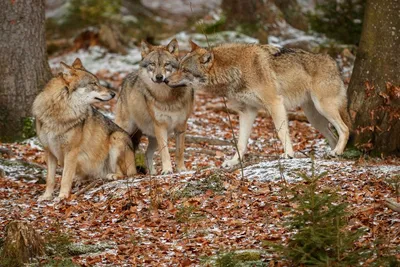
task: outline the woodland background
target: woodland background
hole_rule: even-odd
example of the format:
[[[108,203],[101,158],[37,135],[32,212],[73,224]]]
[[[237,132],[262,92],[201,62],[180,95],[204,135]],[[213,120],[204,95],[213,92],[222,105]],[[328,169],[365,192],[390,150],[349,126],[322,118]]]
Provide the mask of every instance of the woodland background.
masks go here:
[[[167,0],[163,1],[117,0],[38,0],[28,4],[24,1],[8,0],[0,3],[0,155],[0,266],[21,266],[24,256],[6,252],[8,231],[13,228],[10,222],[22,221],[37,232],[38,256],[30,260],[32,266],[307,266],[399,266],[400,244],[400,121],[399,49],[400,45],[400,2],[393,0],[368,1],[362,0]],[[58,73],[60,60],[69,63],[79,56],[85,67],[99,77],[103,84],[117,92],[125,75],[137,68],[141,58],[138,46],[142,39],[155,44],[167,44],[173,37],[177,38],[182,56],[189,48],[189,38],[204,46],[227,42],[268,43],[284,47],[295,47],[318,53],[329,53],[336,61],[348,90],[350,114],[354,124],[352,138],[343,157],[335,159],[327,158],[327,144],[322,135],[312,128],[300,109],[289,112],[291,137],[297,154],[295,159],[283,160],[279,158],[282,150],[269,115],[260,111],[252,133],[248,151],[241,168],[227,170],[220,168],[225,156],[234,154],[234,138],[238,133],[238,116],[223,104],[223,100],[197,91],[195,111],[189,121],[187,142],[186,165],[190,171],[180,175],[152,176],[144,174],[124,180],[109,183],[98,180],[74,188],[74,195],[65,203],[38,203],[37,199],[44,189],[46,168],[43,151],[36,137],[30,111],[33,100],[53,74]],[[113,119],[114,100],[96,107]],[[143,158],[138,154],[137,163],[143,166]],[[156,156],[157,169],[161,160]],[[141,151],[147,142],[144,137]]]

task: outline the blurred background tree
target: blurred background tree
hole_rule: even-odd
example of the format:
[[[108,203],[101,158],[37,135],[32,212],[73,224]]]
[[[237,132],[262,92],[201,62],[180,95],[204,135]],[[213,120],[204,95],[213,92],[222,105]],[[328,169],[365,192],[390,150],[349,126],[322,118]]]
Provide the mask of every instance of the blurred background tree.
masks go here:
[[[315,11],[309,14],[309,20],[311,29],[317,32],[326,34],[327,37],[334,39],[342,43],[349,44],[358,44],[360,38],[362,27],[362,22],[366,1],[367,0],[350,0],[338,1],[324,1],[316,5]]]

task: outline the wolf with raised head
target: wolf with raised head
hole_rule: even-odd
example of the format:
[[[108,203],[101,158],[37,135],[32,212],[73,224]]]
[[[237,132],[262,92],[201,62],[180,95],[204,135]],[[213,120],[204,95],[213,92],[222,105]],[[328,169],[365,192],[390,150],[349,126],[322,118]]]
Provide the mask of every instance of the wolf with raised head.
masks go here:
[[[36,120],[37,135],[45,150],[48,169],[46,183],[46,191],[39,199],[39,201],[52,199],[55,185],[55,175],[58,162],[63,168],[60,192],[56,201],[64,199],[69,197],[73,181],[76,175],[80,179],[89,178],[108,178],[114,179],[124,175],[131,176],[136,174],[133,146],[129,135],[122,129],[91,106],[94,102],[107,101],[114,97],[115,93],[100,85],[98,78],[83,67],[81,61],[77,58],[71,66],[61,63],[64,71],[49,81],[45,88],[36,98],[33,104],[33,114]]]
[[[237,164],[245,152],[253,123],[260,108],[267,109],[271,115],[279,138],[283,145],[285,157],[293,157],[294,153],[289,135],[288,122],[286,109],[301,106],[311,124],[321,132],[327,139],[332,149],[330,155],[342,155],[349,137],[350,120],[347,108],[347,96],[345,87],[341,78],[335,61],[327,55],[315,54],[298,49],[290,49],[280,48],[268,45],[246,44],[225,44],[206,49],[191,42],[192,51],[181,59],[179,70],[169,77],[166,82],[170,87],[175,88],[186,86],[203,89],[215,95],[227,97],[239,113],[239,121],[240,127],[238,145],[238,151],[233,158],[224,162],[223,166],[228,167]],[[329,127],[330,122],[335,128],[339,137],[334,134]]]
[[[170,75],[177,71],[179,65],[178,54],[178,42],[174,39],[166,46],[153,46],[143,41],[141,45],[141,51],[142,59],[139,70],[129,74],[125,79],[122,85],[120,96],[117,103],[115,122],[132,136],[134,136],[135,142],[139,139],[142,133],[148,137],[149,142],[145,156],[147,165],[151,175],[156,173],[153,163],[153,155],[158,146],[161,155],[162,165],[162,173],[167,174],[172,172],[172,166],[170,156],[168,149],[168,137],[170,133],[174,133],[176,141],[176,165],[178,172],[186,170],[184,163],[184,155],[185,133],[187,125],[187,121],[193,109],[193,104],[194,96],[193,89],[184,87],[178,88],[172,88],[163,83]]]

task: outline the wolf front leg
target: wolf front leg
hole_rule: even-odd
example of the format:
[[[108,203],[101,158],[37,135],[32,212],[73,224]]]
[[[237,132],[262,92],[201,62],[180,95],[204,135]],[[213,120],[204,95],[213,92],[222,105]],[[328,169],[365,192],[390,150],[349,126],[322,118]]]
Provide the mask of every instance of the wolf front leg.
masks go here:
[[[149,136],[148,139],[149,142],[146,150],[145,157],[146,165],[151,175],[155,175],[156,173],[153,162],[154,152],[156,151],[158,144],[157,145],[157,140],[155,137]]]
[[[58,202],[69,197],[72,186],[72,183],[76,173],[77,164],[78,162],[78,154],[79,150],[77,148],[66,153],[66,154],[64,158],[64,167],[62,176],[61,185],[59,196],[54,201]]]
[[[237,150],[235,154],[232,159],[224,161],[223,165],[221,165],[225,168],[229,168],[239,163],[239,158],[242,159],[247,148],[248,139],[249,139],[251,133],[252,127],[253,124],[257,115],[258,110],[256,108],[250,107],[246,107],[243,111],[239,112],[239,137],[237,145]]]
[[[155,124],[154,128],[159,150],[161,155],[162,165],[162,174],[168,174],[172,173],[172,166],[169,152],[168,147],[168,136],[167,127],[164,125],[159,124]]]
[[[175,129],[176,147],[176,152],[175,159],[176,157],[177,170],[178,172],[182,172],[186,171],[186,168],[184,163],[184,159],[185,139],[185,133],[187,126],[186,121],[184,124],[180,125]]]
[[[47,151],[46,154],[47,170],[46,185],[46,189],[44,194],[39,197],[38,201],[52,200],[51,199],[54,191],[55,183],[55,177],[57,165],[57,158],[49,151]]]

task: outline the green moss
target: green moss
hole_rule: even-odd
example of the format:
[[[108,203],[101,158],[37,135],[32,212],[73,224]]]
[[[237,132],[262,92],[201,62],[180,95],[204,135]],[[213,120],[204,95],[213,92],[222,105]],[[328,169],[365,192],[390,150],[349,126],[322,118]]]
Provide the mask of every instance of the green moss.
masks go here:
[[[366,0],[351,0],[347,1],[325,1],[316,5],[316,12],[308,14],[311,29],[317,32],[323,33],[332,38],[347,44],[358,44],[361,35],[362,23]]]
[[[265,251],[253,249],[248,250],[242,250],[232,251],[224,253],[220,253],[216,255],[202,259],[201,261],[201,265],[204,266],[229,267],[261,267],[268,266],[268,264],[262,260],[262,255]]]
[[[25,139],[33,137],[36,135],[36,131],[34,118],[30,117],[26,117],[22,119],[23,128],[22,129],[22,138]]]
[[[364,155],[363,154],[360,150],[354,147],[349,147],[343,152],[342,157],[346,159],[357,159]]]
[[[173,197],[176,199],[193,197],[199,195],[203,194],[207,191],[210,190],[214,192],[215,193],[222,193],[225,189],[223,185],[223,182],[224,178],[223,173],[219,173],[217,172],[206,178],[201,180],[197,180],[189,182],[182,190],[177,191],[173,193]]]
[[[147,169],[146,159],[144,153],[136,152],[135,155],[135,162],[137,170],[140,173],[146,173]]]

